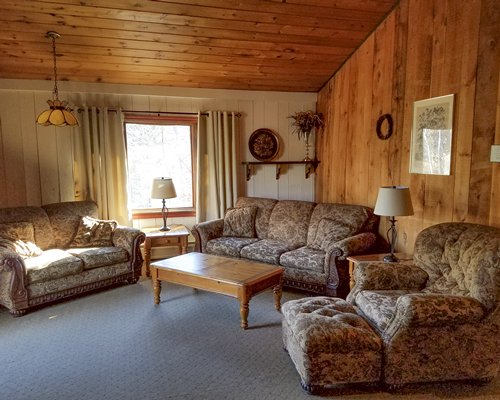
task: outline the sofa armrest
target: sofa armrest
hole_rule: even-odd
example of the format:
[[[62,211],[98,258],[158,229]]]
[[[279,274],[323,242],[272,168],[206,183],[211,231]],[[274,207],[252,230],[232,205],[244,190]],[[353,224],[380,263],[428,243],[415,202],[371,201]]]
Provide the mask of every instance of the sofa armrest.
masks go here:
[[[24,309],[28,307],[28,292],[26,288],[26,268],[22,257],[12,251],[4,249],[0,249],[0,303],[10,309],[12,314],[16,314],[16,311]]]
[[[114,247],[119,247],[125,249],[129,253],[131,260],[131,266],[133,270],[141,268],[143,260],[141,251],[140,250],[140,246],[145,240],[145,234],[138,229],[124,226],[118,226],[115,230],[113,234],[112,240]]]
[[[205,252],[207,242],[215,238],[221,237],[223,233],[224,219],[218,219],[200,223],[193,226],[192,233],[195,239],[195,252]]]
[[[408,326],[437,326],[476,323],[480,321],[485,314],[485,310],[480,302],[474,298],[463,296],[454,296],[446,294],[416,293],[400,296],[396,304],[396,311],[395,322],[401,325]]]
[[[371,232],[364,232],[341,240],[330,244],[326,247],[326,251],[329,255],[333,253],[337,255],[337,257],[344,259],[351,255],[361,254],[365,253],[371,249],[375,244],[377,240],[377,236]]]
[[[370,232],[366,232],[331,243],[325,247],[325,271],[327,275],[327,294],[346,298],[349,291],[349,278],[348,267],[346,257],[356,254],[362,254],[368,252],[376,242],[377,236]]]
[[[354,305],[356,294],[363,290],[419,290],[423,288],[428,278],[428,274],[423,270],[415,265],[411,264],[395,263],[374,262],[372,263],[359,263],[354,270],[355,283],[346,300]]]

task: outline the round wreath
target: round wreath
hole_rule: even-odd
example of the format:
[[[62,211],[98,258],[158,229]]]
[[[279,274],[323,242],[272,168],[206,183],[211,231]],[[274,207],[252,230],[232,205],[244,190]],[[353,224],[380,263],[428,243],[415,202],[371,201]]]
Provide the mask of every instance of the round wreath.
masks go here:
[[[393,120],[391,115],[389,114],[384,114],[378,118],[376,126],[376,131],[377,135],[381,140],[385,140],[389,138],[392,135],[393,131]],[[385,120],[387,120],[387,121],[388,126],[386,134],[382,132],[382,125]]]

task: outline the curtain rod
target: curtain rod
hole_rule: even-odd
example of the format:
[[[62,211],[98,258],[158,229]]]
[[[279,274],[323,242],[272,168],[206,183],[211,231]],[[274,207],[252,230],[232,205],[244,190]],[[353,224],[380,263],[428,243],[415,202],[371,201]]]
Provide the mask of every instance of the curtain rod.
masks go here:
[[[154,111],[149,111],[129,110],[123,109],[121,110],[123,113],[134,114],[144,114],[167,115],[191,115],[195,116],[199,114],[196,112],[182,112]],[[116,112],[119,110],[111,108],[108,108],[108,112]],[[241,117],[241,114],[242,113],[238,112],[234,114],[237,118]],[[201,115],[208,116],[208,112],[200,112]],[[79,108],[78,107],[78,111],[79,113],[83,111],[85,109]],[[99,112],[99,108],[97,111]]]

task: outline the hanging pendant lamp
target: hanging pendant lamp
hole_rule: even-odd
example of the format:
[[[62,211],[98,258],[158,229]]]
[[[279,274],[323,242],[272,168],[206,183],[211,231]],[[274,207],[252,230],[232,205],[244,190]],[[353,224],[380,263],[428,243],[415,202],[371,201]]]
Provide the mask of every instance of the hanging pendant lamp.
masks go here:
[[[61,37],[61,35],[53,31],[49,31],[45,36],[52,39],[54,74],[54,82],[53,99],[47,101],[50,108],[39,114],[36,120],[36,123],[44,126],[79,126],[78,121],[72,112],[73,110],[69,107],[67,102],[59,100],[58,96],[57,79],[56,53],[55,42],[56,39]]]

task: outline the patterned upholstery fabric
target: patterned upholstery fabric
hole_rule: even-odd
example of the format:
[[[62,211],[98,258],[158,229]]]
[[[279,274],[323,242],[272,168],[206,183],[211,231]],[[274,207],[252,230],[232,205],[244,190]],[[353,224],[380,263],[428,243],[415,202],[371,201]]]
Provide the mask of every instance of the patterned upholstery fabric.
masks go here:
[[[268,238],[280,241],[292,246],[297,247],[306,245],[306,241],[309,222],[315,203],[303,201],[282,200],[277,203],[272,211],[269,223],[269,233]]]
[[[272,199],[261,198],[245,197],[239,197],[236,203],[236,207],[246,207],[253,206],[257,207],[257,211],[255,220],[255,224],[256,234],[258,238],[263,239],[268,238],[269,224],[271,213],[278,200]]]
[[[12,241],[19,239],[23,241],[34,242],[34,231],[33,224],[29,222],[13,222],[11,223],[0,223],[0,237],[8,239]]]
[[[6,208],[0,209],[0,223],[23,222],[28,222],[32,223],[34,230],[34,242],[40,249],[45,250],[54,246],[54,237],[52,227],[47,215],[43,209],[38,207],[14,207],[12,208]]]
[[[381,333],[384,343],[384,379],[387,384],[465,379],[491,379],[498,375],[500,367],[498,352],[500,345],[500,229],[468,223],[444,223],[425,228],[416,238],[414,258],[415,265],[387,264],[359,264],[355,273],[356,284],[347,300],[355,305]],[[395,295],[397,289],[402,291],[400,296]]]
[[[315,207],[310,219],[307,236],[307,244],[311,245],[315,240],[319,223],[322,219],[327,218],[335,221],[339,221],[351,227],[354,234],[361,232],[376,232],[378,225],[378,216],[374,216],[373,212],[370,208],[362,206],[330,203],[319,203]],[[367,223],[372,217],[375,222]]]
[[[28,241],[21,250],[15,247],[3,248],[0,243],[0,304],[9,308],[10,313],[16,316],[23,315],[29,308],[99,288],[125,282],[132,283],[137,281],[142,263],[142,258],[139,245],[144,241],[145,235],[140,230],[126,227],[118,226],[112,235],[106,234],[106,243],[110,246],[95,248],[83,248],[73,251],[74,255],[64,250],[65,246],[56,249],[56,244],[69,244],[74,237],[82,217],[89,218],[98,214],[95,202],[67,202],[38,207],[20,207],[0,209],[0,224],[18,224],[16,229],[35,243],[31,246]],[[30,251],[29,257],[24,258],[17,252]],[[30,231],[22,232],[28,226]]]
[[[429,276],[429,280],[424,291],[431,293],[445,293],[455,295],[470,296],[481,302],[487,309],[491,310],[499,300],[498,283],[500,279],[500,242],[499,229],[475,224],[457,223],[444,223],[429,228],[420,233],[415,244],[415,264],[427,272]]]
[[[241,257],[258,261],[271,264],[275,264],[279,265],[279,262],[281,254],[294,249],[294,246],[287,244],[277,240],[267,239],[263,239],[242,248],[240,253]]]
[[[19,222],[17,223],[6,223],[0,224],[0,247],[11,250],[11,251],[15,252],[24,258],[32,257],[40,255],[42,251],[34,242],[34,231],[33,224],[29,222]]]
[[[112,246],[112,237],[114,232],[118,225],[117,221],[105,220],[101,220],[86,216],[82,216],[80,220],[78,228],[74,237],[69,246],[77,248],[86,247],[105,247]]]
[[[257,210],[257,207],[241,207],[239,208],[233,208],[226,210],[224,221],[223,236],[229,237],[232,236],[236,237],[255,238],[255,218]]]
[[[326,218],[322,218],[318,225],[315,238],[312,243],[309,244],[309,246],[315,249],[323,250],[327,250],[332,244],[351,236],[355,233],[355,228],[348,224],[342,221]]]
[[[401,296],[410,292],[403,290],[395,290],[373,291],[363,290],[356,295],[356,304],[365,317],[366,316],[379,331],[383,332],[394,318],[396,307],[396,303]]]
[[[53,230],[53,234],[54,242],[53,246],[57,248],[68,248],[77,231],[80,223],[81,217],[87,216],[95,218],[98,218],[98,211],[96,203],[91,201],[82,201],[80,202],[66,202],[50,204],[42,206],[45,211],[46,212]]]
[[[359,263],[354,271],[354,275],[356,284],[347,297],[347,301],[353,304],[358,293],[363,290],[403,290],[414,291],[421,290],[424,286],[427,280],[428,276],[426,272],[412,264],[375,262],[371,263]]]
[[[343,300],[337,298],[323,297],[315,297],[289,301],[282,306],[283,320],[283,338],[284,346],[292,359],[304,385],[308,387],[325,387],[336,384],[360,382],[375,382],[380,379],[381,369],[381,339],[363,319],[357,315],[355,309]]]
[[[70,290],[87,284],[98,283],[118,276],[127,274],[131,268],[128,262],[127,262],[86,270],[78,274],[68,275],[57,279],[34,283],[27,287],[28,293],[30,297],[35,298],[65,290]]]
[[[206,252],[212,254],[223,256],[240,257],[240,252],[242,248],[250,244],[257,242],[260,239],[254,238],[225,237],[221,237],[209,241],[206,246]]]
[[[81,259],[73,256],[67,252],[59,249],[51,249],[43,252],[40,256],[26,259],[25,262],[27,273],[27,278],[29,283],[42,282],[55,279],[66,276],[76,274],[82,271],[83,267],[83,263]]]
[[[132,256],[135,249],[134,244],[138,238],[144,237],[144,233],[143,233],[138,229],[122,226],[118,226],[114,232],[112,237],[113,241],[113,246],[122,248],[128,252],[129,256]]]
[[[347,256],[366,253],[372,251],[377,242],[377,234],[369,230],[377,231],[378,216],[373,215],[372,210],[364,206],[332,204],[317,204],[305,201],[280,200],[246,197],[240,197],[236,203],[236,208],[249,207],[257,207],[255,222],[256,235],[261,241],[249,242],[234,240],[235,236],[225,236],[226,240],[219,240],[223,236],[224,220],[220,219],[197,224],[191,229],[196,241],[195,251],[235,257],[249,258],[257,261],[283,265],[284,269],[284,285],[316,293],[345,297],[349,289],[349,281]],[[345,223],[346,229],[355,233],[353,236],[344,231],[340,236],[325,229],[317,236],[318,244],[316,249],[309,246],[316,237],[318,225],[323,218],[325,227],[332,220],[339,226]]]
[[[125,249],[118,247],[98,247],[94,248],[76,248],[68,249],[67,252],[83,261],[83,268],[85,270],[114,264],[128,261],[129,255]]]
[[[279,264],[286,267],[301,269],[310,271],[311,270],[323,273],[325,272],[325,252],[321,250],[313,249],[305,246],[288,252],[283,253],[280,257]]]

